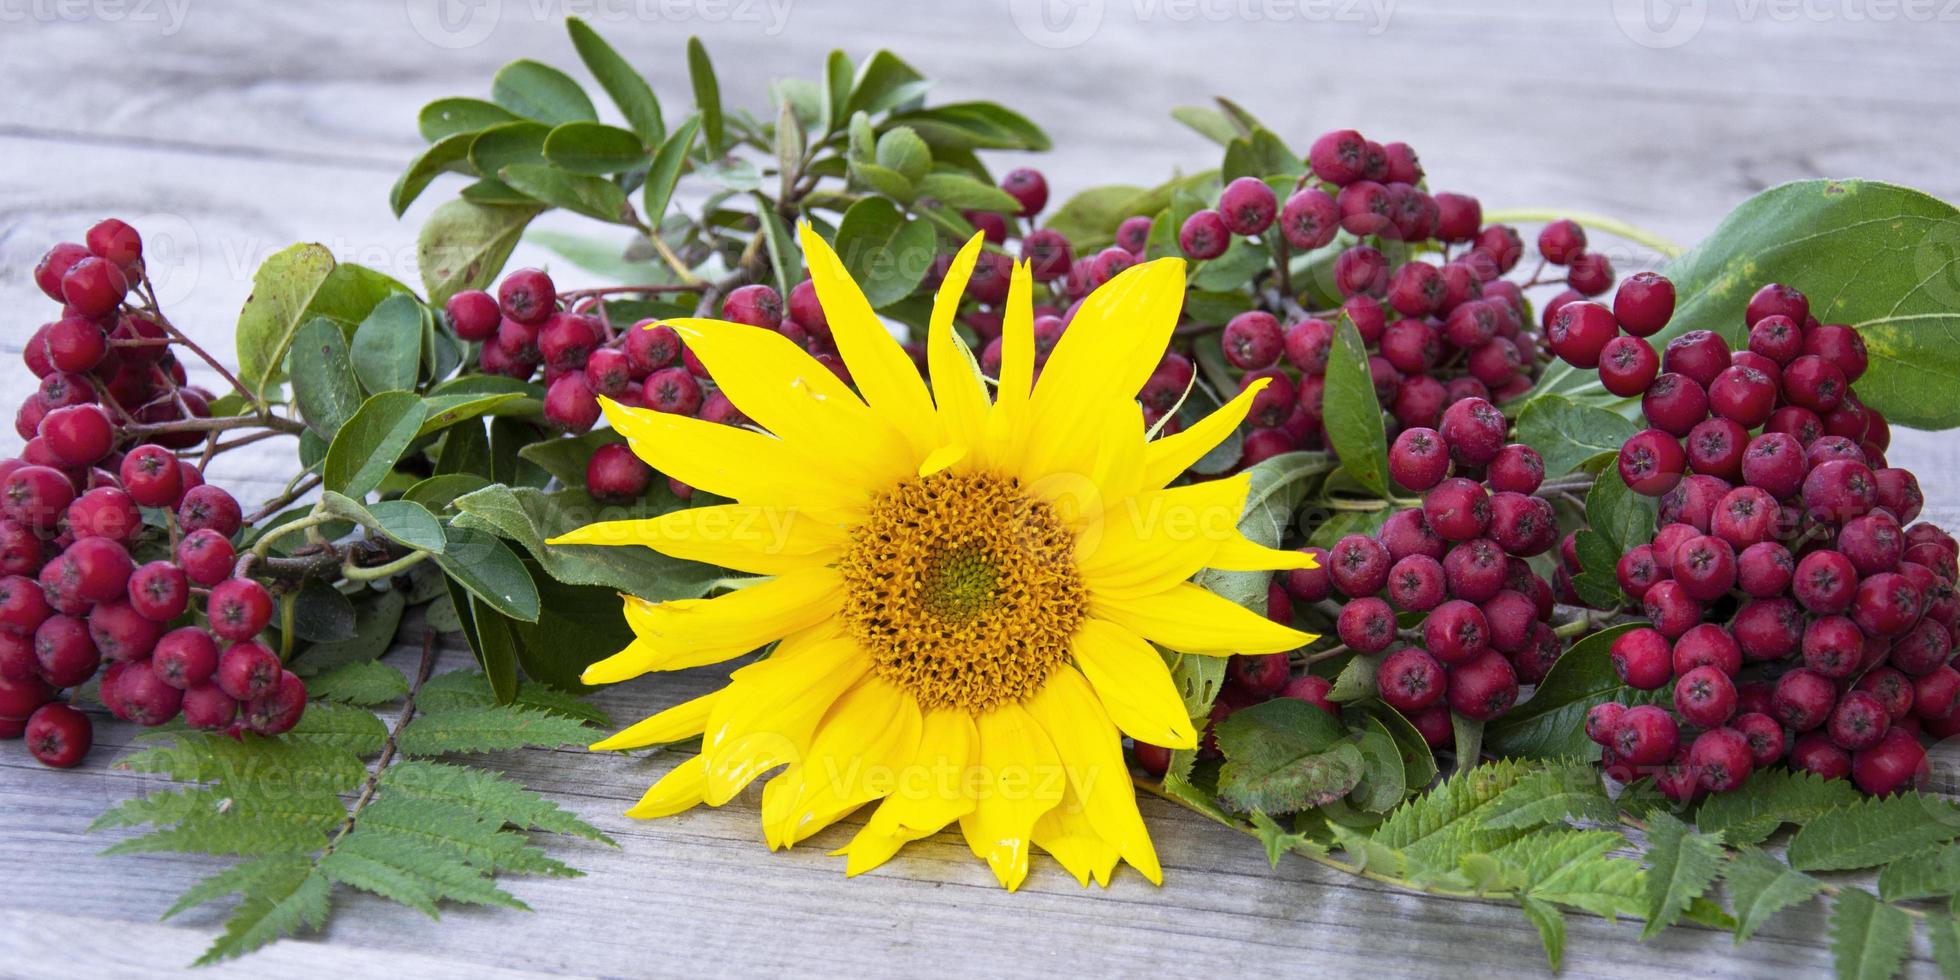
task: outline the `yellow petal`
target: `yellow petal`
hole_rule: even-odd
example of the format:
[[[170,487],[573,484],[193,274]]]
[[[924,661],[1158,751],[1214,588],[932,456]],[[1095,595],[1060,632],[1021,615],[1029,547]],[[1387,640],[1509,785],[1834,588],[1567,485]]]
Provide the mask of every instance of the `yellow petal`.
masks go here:
[[[1065,795],[1061,804],[1041,817],[1034,826],[1033,842],[1055,858],[1085,888],[1092,879],[1106,888],[1121,857],[1116,846],[1101,836],[1090,822],[1084,805],[1072,788]]]
[[[667,320],[700,359],[733,405],[764,428],[806,454],[830,456],[842,469],[860,474],[862,484],[879,487],[909,476],[915,456],[901,435],[870,409],[840,378],[785,335],[747,325],[707,319]]]
[[[975,856],[985,859],[1001,884],[1010,891],[1017,890],[1028,872],[1033,829],[1040,817],[1059,804],[1068,781],[1052,741],[1026,709],[1010,703],[976,718],[979,735],[978,757],[984,780],[973,811],[960,819],[961,830]]]
[[[760,432],[678,415],[626,407],[603,397],[599,404],[613,428],[626,438],[633,452],[660,472],[690,486],[753,505],[798,506],[812,514],[852,523],[863,520],[869,495],[859,478],[830,461],[798,452],[782,440]]]
[[[1121,737],[1081,674],[1065,665],[1053,672],[1040,692],[1028,703],[1029,711],[1051,736],[1068,774],[1070,788],[1083,804],[1086,817],[1098,836],[1114,845],[1125,861],[1155,883],[1161,884],[1161,867],[1137,807],[1135,794],[1122,753]]]
[[[923,720],[915,698],[871,673],[838,700],[823,721],[805,758],[783,774],[794,779],[795,793],[772,826],[765,827],[773,846],[790,846],[814,834],[865,803],[891,793],[899,768],[910,761],[919,744]]]
[[[1034,379],[1035,345],[1032,322],[1032,275],[1029,263],[1016,261],[1013,266],[1008,298],[1003,311],[1002,360],[997,386],[995,411],[1014,417],[1024,408],[1031,394]]]
[[[839,352],[865,402],[908,440],[917,458],[929,452],[936,438],[934,406],[916,365],[885,327],[835,252],[807,221],[798,226],[806,263]],[[893,261],[919,261],[923,256],[890,256]]]
[[[667,816],[692,808],[701,802],[704,786],[705,760],[697,755],[676,766],[653,785],[638,803],[626,811],[626,815],[637,818],[650,819]]]
[[[971,717],[961,710],[941,710],[926,714],[918,751],[912,763],[900,772],[893,792],[883,800],[851,842],[833,853],[847,855],[847,876],[855,876],[884,864],[906,843],[930,836],[973,809],[974,803],[964,790],[964,781],[978,736]]]
[[[1207,567],[1225,571],[1277,571],[1318,567],[1311,554],[1295,550],[1274,549],[1256,543],[1236,533],[1225,540],[1207,563]]]
[[[976,233],[954,258],[937,293],[929,325],[927,354],[934,396],[946,438],[954,443],[966,446],[979,445],[984,435],[989,400],[974,357],[953,330],[953,321],[973,269],[981,253],[984,236]]]
[[[963,444],[949,444],[934,450],[917,468],[917,476],[922,477],[929,476],[953,465],[968,455],[968,447]]]
[[[1220,546],[1233,539],[1243,539],[1237,527],[1246,500],[1250,477],[1242,473],[1235,476],[1133,495],[1104,511],[1102,521],[1078,535],[1077,558],[1084,583],[1096,594],[1133,597],[1162,592],[1212,564]]]
[[[1263,654],[1293,650],[1311,642],[1318,637],[1285,627],[1198,586],[1184,582],[1156,595],[1140,597],[1108,597],[1091,594],[1090,614],[1117,623],[1150,640],[1175,650],[1203,654]]]
[[[849,538],[845,528],[815,519],[798,508],[728,504],[686,508],[653,518],[593,523],[546,541],[547,545],[641,545],[674,557],[756,574],[773,575],[835,562]]]
[[[702,754],[709,759],[704,801],[716,807],[728,801],[758,776],[778,766],[800,762],[818,724],[843,693],[863,677],[870,663],[854,641],[845,637],[835,637],[787,654],[782,652],[736,671],[704,726]]]
[[[1167,748],[1186,749],[1197,747],[1197,736],[1187,708],[1161,655],[1135,633],[1109,622],[1092,618],[1083,623],[1075,638],[1072,650],[1075,663],[1086,677],[1113,723],[1125,734],[1142,742]]]
[[[622,750],[672,742],[702,734],[712,707],[723,692],[719,690],[682,703],[641,721],[607,738],[591,744],[588,749],[596,751]]]
[[[1146,445],[1143,484],[1144,488],[1161,488],[1169,484],[1239,427],[1250,410],[1253,399],[1270,381],[1261,377],[1223,406],[1198,422],[1177,433],[1151,441]]]
[[[625,651],[587,667],[581,679],[588,684],[612,683],[655,670],[672,670],[724,661],[832,617],[842,605],[842,582],[834,568],[814,568],[791,573],[710,599],[680,600],[656,604],[632,596],[625,599],[625,617],[637,638]]]

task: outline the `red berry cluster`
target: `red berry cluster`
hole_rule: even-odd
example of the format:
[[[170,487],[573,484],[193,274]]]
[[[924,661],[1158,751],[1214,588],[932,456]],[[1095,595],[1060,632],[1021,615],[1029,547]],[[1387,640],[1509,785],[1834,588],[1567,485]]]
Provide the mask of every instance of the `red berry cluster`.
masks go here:
[[[1913,473],[1885,465],[1890,431],[1881,413],[1861,404],[1851,387],[1866,370],[1866,350],[1855,328],[1818,322],[1801,291],[1775,283],[1761,288],[1747,305],[1748,347],[1733,352],[1721,335],[1704,329],[1682,333],[1657,355],[1646,339],[1666,325],[1673,289],[1664,278],[1643,273],[1622,286],[1612,309],[1577,301],[1558,310],[1549,333],[1554,352],[1577,367],[1596,367],[1609,391],[1642,398],[1648,428],[1626,441],[1618,470],[1632,490],[1660,499],[1655,540],[1627,551],[1617,565],[1618,584],[1642,608],[1650,624],[1617,637],[1611,652],[1614,669],[1634,689],[1672,689],[1672,713],[1658,705],[1600,705],[1588,719],[1588,733],[1605,748],[1608,768],[1624,776],[1653,771],[1662,792],[1677,800],[1739,787],[1754,769],[1782,762],[1831,778],[1851,777],[1866,792],[1883,795],[1914,783],[1925,770],[1921,731],[1943,737],[1960,731],[1960,674],[1952,666],[1957,546],[1950,535],[1917,519],[1923,500]]]
[[[1349,129],[1322,135],[1307,156],[1311,171],[1281,207],[1268,183],[1243,177],[1226,186],[1217,209],[1198,212],[1185,222],[1179,238],[1186,253],[1200,259],[1220,255],[1231,236],[1269,236],[1275,221],[1287,247],[1303,251],[1327,247],[1341,230],[1357,239],[1332,262],[1333,288],[1344,301],[1337,308],[1293,317],[1288,324],[1266,310],[1245,311],[1227,322],[1220,339],[1227,362],[1245,371],[1241,387],[1263,377],[1271,381],[1251,410],[1244,462],[1250,464],[1287,450],[1324,446],[1322,399],[1331,344],[1340,319],[1351,321],[1370,352],[1369,368],[1379,398],[1402,428],[1435,428],[1447,407],[1469,398],[1503,401],[1529,390],[1539,362],[1538,344],[1527,328],[1524,298],[1518,285],[1500,278],[1517,264],[1523,250],[1514,228],[1482,225],[1481,204],[1473,197],[1448,193],[1432,195],[1418,186],[1424,174],[1413,150],[1404,143],[1376,144]],[[1443,254],[1440,263],[1416,257],[1394,266],[1383,249],[1387,243],[1433,243]],[[1172,403],[1183,390],[1175,376],[1157,379],[1144,392],[1145,404]]]
[[[749,425],[672,328],[646,318],[621,331],[613,329],[600,296],[589,292],[559,293],[547,272],[522,268],[504,277],[495,296],[480,290],[462,291],[449,298],[444,311],[453,331],[462,340],[480,343],[479,364],[482,372],[528,380],[542,368],[546,390],[544,414],[547,421],[567,432],[586,432],[600,419],[599,396],[627,405],[733,425]],[[733,288],[723,302],[722,318],[777,332],[812,353],[824,365],[846,379],[812,282],[806,279],[793,288],[787,301],[768,285],[752,284]],[[621,444],[598,448],[587,466],[587,491],[600,502],[629,503],[643,495],[655,473]],[[671,489],[684,498],[691,488],[670,479]]]
[[[133,227],[112,218],[89,229],[86,243],[54,246],[34,270],[38,285],[64,306],[61,319],[39,328],[23,355],[41,383],[17,412],[16,429],[26,442],[19,457],[0,460],[0,737],[27,737],[31,753],[50,766],[79,764],[92,742],[88,716],[55,697],[94,678],[106,660],[99,696],[117,718],[156,726],[182,713],[194,727],[275,734],[292,728],[305,707],[306,689],[271,650],[253,640],[270,619],[273,604],[265,587],[250,578],[232,578],[233,536],[240,530],[241,508],[228,492],[204,483],[199,469],[172,451],[200,442],[203,433],[154,429],[157,424],[208,416],[209,393],[184,385],[167,330],[150,313],[127,303],[133,291],[147,292],[140,239]],[[171,511],[178,540],[172,550],[164,528],[145,525],[141,507]],[[209,630],[190,624],[194,595],[204,588]]]

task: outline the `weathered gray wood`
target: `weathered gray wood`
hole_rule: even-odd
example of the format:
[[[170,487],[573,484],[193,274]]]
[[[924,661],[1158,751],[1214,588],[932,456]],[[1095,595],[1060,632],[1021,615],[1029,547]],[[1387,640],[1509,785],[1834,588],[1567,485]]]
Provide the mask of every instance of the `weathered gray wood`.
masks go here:
[[[1350,125],[1420,146],[1435,186],[1477,192],[1489,207],[1567,207],[1613,214],[1691,242],[1749,193],[1786,178],[1858,173],[1960,198],[1954,132],[1933,124],[1954,115],[1954,23],[1776,17],[1764,6],[1711,3],[1699,34],[1673,49],[1639,46],[1615,25],[1609,4],[1397,2],[1383,31],[1352,23],[1175,20],[1173,3],[1102,3],[1103,26],[1077,48],[1032,44],[1003,4],[800,3],[790,4],[786,29],[694,16],[620,20],[606,4],[588,17],[654,79],[672,120],[688,111],[682,39],[699,32],[715,55],[730,104],[759,105],[770,76],[813,73],[827,48],[893,47],[938,81],[940,98],[996,97],[1027,112],[1058,141],[1042,164],[1059,195],[1096,182],[1149,182],[1209,163],[1214,149],[1166,118],[1168,107],[1231,94],[1297,143],[1332,125]],[[952,834],[921,842],[885,868],[847,884],[826,849],[847,840],[848,825],[775,856],[760,845],[754,793],[724,807],[645,824],[619,814],[673,759],[626,760],[565,751],[506,754],[495,762],[619,838],[619,851],[576,842],[558,848],[587,878],[513,882],[537,914],[450,909],[439,924],[362,895],[347,896],[324,936],[284,943],[222,973],[406,972],[430,976],[737,972],[1022,974],[1061,969],[1102,974],[1158,969],[1450,975],[1544,972],[1535,935],[1512,910],[1480,903],[1422,899],[1291,859],[1272,870],[1250,841],[1158,800],[1143,801],[1169,880],[1160,890],[1125,872],[1108,892],[1082,890],[1044,858],[1019,895],[1005,895]],[[526,56],[577,69],[557,18],[565,4],[510,0],[481,44],[443,48],[411,30],[409,18],[434,2],[365,0],[319,5],[195,2],[178,30],[133,16],[6,22],[0,35],[0,332],[0,392],[29,383],[14,353],[51,307],[26,278],[41,250],[110,212],[135,219],[159,253],[186,257],[166,291],[174,316],[215,351],[223,351],[259,258],[296,240],[321,240],[345,257],[414,281],[413,229],[448,187],[441,184],[400,223],[384,205],[394,174],[419,147],[413,113],[429,97],[483,93],[496,66]],[[93,857],[120,833],[82,834],[95,813],[156,780],[113,770],[135,730],[107,720],[85,768],[56,774],[0,744],[0,975],[157,974],[191,961],[222,921],[216,909],[154,924],[177,893],[220,862],[183,856]],[[1822,918],[1813,911],[1781,919],[1738,953],[1723,934],[1684,929],[1636,946],[1634,927],[1572,917],[1567,975],[1813,975],[1829,969]],[[1950,439],[1902,431],[1892,457],[1922,474],[1933,520],[1960,525],[1960,448]],[[697,671],[612,688],[599,702],[626,721],[710,688],[718,673]],[[277,488],[289,442],[219,461],[216,476],[253,500]],[[1624,272],[1651,259],[1629,249],[1611,256]],[[1,425],[0,452],[19,444]],[[519,261],[551,261],[528,247]]]

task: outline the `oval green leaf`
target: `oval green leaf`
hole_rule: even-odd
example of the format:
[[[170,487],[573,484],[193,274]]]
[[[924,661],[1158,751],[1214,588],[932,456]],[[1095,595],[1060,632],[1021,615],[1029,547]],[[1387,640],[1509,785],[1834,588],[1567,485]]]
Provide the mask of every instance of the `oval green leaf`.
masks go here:
[[[358,500],[379,485],[415,438],[426,412],[422,399],[411,392],[391,391],[372,395],[335,435],[328,449],[323,472],[325,488]]]

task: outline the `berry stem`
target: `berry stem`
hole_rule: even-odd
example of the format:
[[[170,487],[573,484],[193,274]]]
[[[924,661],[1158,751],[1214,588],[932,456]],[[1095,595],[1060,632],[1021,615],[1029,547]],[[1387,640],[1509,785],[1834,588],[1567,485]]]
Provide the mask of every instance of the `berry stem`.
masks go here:
[[[260,559],[266,559],[272,544],[279,539],[295,532],[304,531],[335,520],[334,516],[323,512],[316,508],[313,512],[270,530],[252,545],[249,553]]]
[[[424,627],[421,658],[400,712],[390,729],[381,751],[363,783],[361,791],[349,810],[346,818],[335,832],[322,852],[321,857],[331,854],[342,839],[353,830],[360,815],[377,794],[379,778],[391,764],[397,752],[399,736],[416,715],[419,690],[432,674],[436,658],[436,631],[432,628]]]
[[[1601,231],[1651,248],[1670,259],[1685,253],[1686,249],[1657,234],[1618,219],[1596,214],[1549,209],[1517,208],[1486,212],[1483,217],[1486,223],[1547,222],[1568,219],[1584,227]]]
[[[407,555],[380,565],[368,566],[361,566],[354,563],[351,557],[342,563],[340,570],[342,577],[351,581],[369,581],[388,578],[406,571],[430,556],[431,552],[416,550]]]

